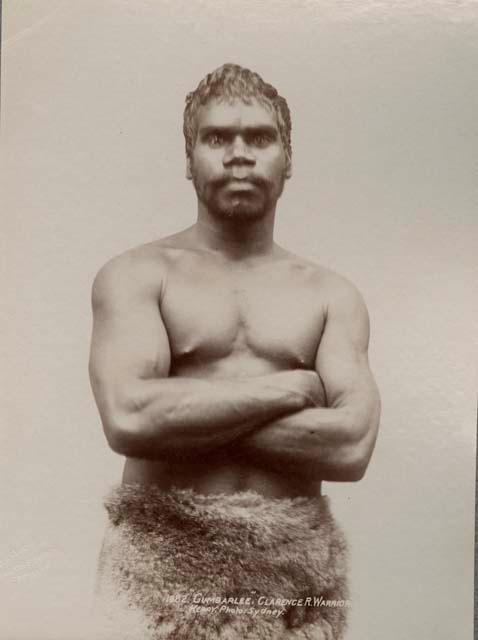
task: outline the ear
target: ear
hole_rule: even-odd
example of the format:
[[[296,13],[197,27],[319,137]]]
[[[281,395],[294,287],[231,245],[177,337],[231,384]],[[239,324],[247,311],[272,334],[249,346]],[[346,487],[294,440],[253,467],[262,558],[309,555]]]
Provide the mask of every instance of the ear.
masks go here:
[[[188,180],[192,180],[192,165],[190,156],[187,156],[186,161],[186,177]]]
[[[292,174],[292,163],[291,158],[287,157],[286,158],[286,166],[285,175],[286,179],[287,179],[291,178]]]

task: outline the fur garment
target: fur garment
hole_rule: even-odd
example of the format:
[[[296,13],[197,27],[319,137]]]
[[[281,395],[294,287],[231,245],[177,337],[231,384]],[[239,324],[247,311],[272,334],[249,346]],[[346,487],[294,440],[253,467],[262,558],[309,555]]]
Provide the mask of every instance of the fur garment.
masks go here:
[[[233,494],[203,495],[190,490],[176,489],[164,492],[154,485],[120,485],[108,495],[105,502],[109,520],[99,560],[96,604],[95,633],[91,637],[107,640],[338,640],[344,636],[346,608],[342,604],[347,597],[346,578],[346,544],[342,533],[331,516],[328,497],[266,498],[252,491]],[[319,600],[339,603],[339,606],[318,606]],[[290,601],[302,598],[302,604]]]

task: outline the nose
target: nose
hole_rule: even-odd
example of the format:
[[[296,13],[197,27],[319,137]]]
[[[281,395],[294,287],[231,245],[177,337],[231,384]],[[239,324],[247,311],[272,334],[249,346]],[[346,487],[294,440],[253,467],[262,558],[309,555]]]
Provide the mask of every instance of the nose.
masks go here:
[[[223,163],[226,167],[234,164],[255,165],[255,158],[251,151],[250,147],[245,142],[243,138],[239,135],[237,134],[226,148]]]

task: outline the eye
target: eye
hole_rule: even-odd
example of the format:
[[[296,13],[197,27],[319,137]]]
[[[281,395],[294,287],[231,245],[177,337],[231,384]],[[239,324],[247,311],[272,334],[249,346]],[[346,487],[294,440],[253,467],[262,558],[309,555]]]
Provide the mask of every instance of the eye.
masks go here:
[[[225,141],[225,139],[223,135],[219,133],[212,133],[207,137],[207,141],[210,147],[219,147],[223,145]]]
[[[265,147],[270,144],[272,140],[270,136],[267,134],[263,133],[259,133],[255,135],[254,135],[252,139],[252,144],[258,147]]]

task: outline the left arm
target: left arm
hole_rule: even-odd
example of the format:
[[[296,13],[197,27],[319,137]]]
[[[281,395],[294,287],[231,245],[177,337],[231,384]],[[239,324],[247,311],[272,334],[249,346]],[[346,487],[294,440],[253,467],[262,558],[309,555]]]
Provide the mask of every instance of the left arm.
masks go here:
[[[341,280],[334,284],[334,292],[330,295],[325,326],[316,357],[316,370],[323,383],[326,397],[325,407],[309,408],[271,422],[242,440],[242,452],[249,458],[262,465],[281,472],[288,472],[329,481],[356,481],[363,477],[372,453],[377,435],[380,413],[380,400],[377,388],[368,363],[369,322],[366,307],[356,288],[347,282]]]

